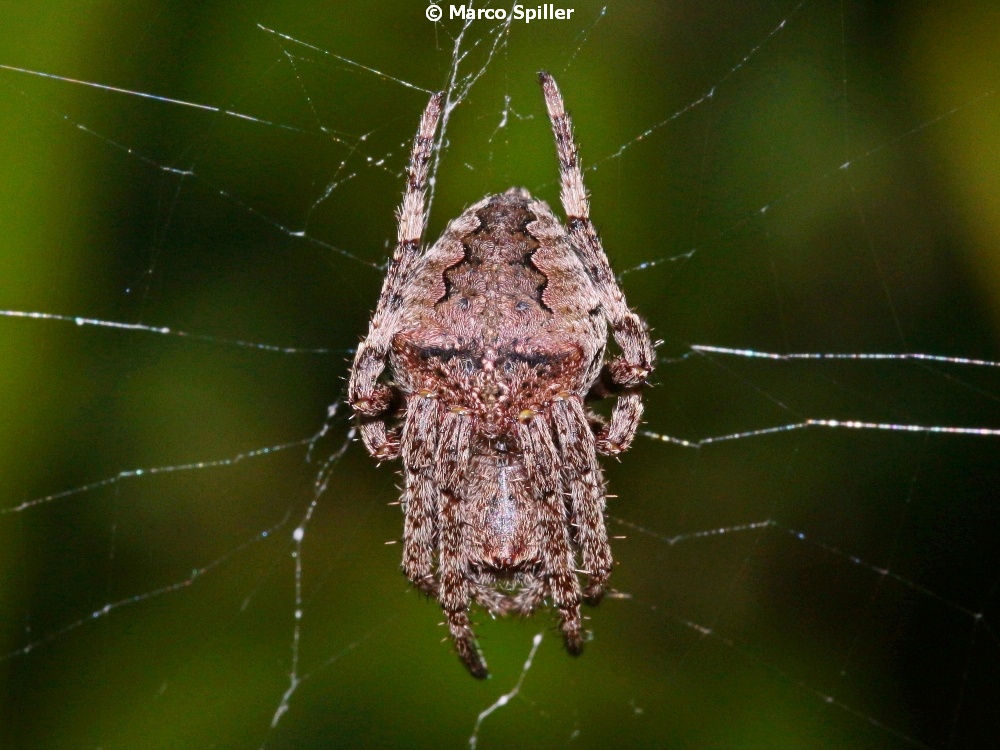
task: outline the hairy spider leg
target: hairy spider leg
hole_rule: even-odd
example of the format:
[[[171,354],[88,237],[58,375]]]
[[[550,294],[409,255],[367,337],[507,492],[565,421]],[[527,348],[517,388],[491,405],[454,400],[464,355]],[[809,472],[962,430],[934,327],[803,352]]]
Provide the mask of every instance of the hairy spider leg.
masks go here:
[[[392,401],[392,389],[377,381],[384,369],[393,333],[397,330],[402,298],[399,291],[421,255],[421,242],[426,223],[425,202],[429,166],[434,144],[433,140],[441,114],[443,94],[439,92],[431,97],[423,113],[413,145],[407,172],[407,182],[402,202],[398,211],[398,232],[397,243],[384,282],[378,305],[372,317],[368,334],[357,349],[348,388],[349,401],[358,414],[368,418],[361,422],[360,430],[363,441],[371,454],[379,459],[393,459],[399,456],[399,431],[387,431],[384,415]]]
[[[466,553],[468,547],[464,522],[462,484],[464,480],[464,471],[470,460],[472,433],[471,421],[467,416],[445,411],[441,416],[441,433],[437,454],[439,485],[438,513],[440,518],[439,547],[439,598],[447,619],[449,630],[460,659],[475,678],[483,679],[488,676],[488,669],[471,626],[468,613],[472,592],[470,563]]]
[[[630,310],[615,279],[597,233],[590,219],[590,209],[571,123],[555,80],[544,70],[539,75],[556,145],[561,181],[560,199],[567,216],[568,232],[600,295],[603,310],[612,328],[615,340],[622,353],[605,367],[605,385],[611,393],[619,393],[610,422],[597,436],[596,447],[604,455],[615,455],[627,449],[632,443],[640,422],[643,408],[640,396],[636,389],[644,385],[653,368],[654,356],[652,345],[642,320]]]
[[[529,484],[541,510],[540,519],[544,554],[542,573],[558,613],[565,643],[570,654],[578,655],[583,649],[582,627],[580,611],[581,593],[575,570],[575,555],[569,539],[566,505],[562,495],[562,481],[558,470],[559,458],[547,420],[541,414],[518,424],[518,435]]]
[[[435,473],[436,452],[438,441],[438,401],[429,395],[417,393],[408,397],[405,422],[402,431],[403,461],[405,476],[404,513],[404,545],[402,565],[403,572],[422,592],[433,596],[437,596],[437,585],[434,577],[433,564],[438,535],[437,521],[438,495]]]
[[[587,582],[583,597],[591,604],[597,604],[603,595],[603,588],[612,570],[613,560],[604,521],[605,491],[602,472],[595,455],[595,439],[582,401],[577,394],[563,394],[552,403],[551,412],[561,453],[562,478],[569,499],[570,515],[570,527],[574,534],[574,539],[581,552],[583,567]]]

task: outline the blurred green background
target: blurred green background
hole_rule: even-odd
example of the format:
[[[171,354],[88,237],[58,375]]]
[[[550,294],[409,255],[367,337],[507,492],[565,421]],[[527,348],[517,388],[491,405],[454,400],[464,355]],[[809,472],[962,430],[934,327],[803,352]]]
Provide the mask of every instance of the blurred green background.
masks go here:
[[[997,743],[1000,438],[812,429],[686,449],[645,438],[608,471],[619,592],[590,615],[595,638],[580,660],[566,657],[546,612],[524,622],[476,619],[494,680],[472,682],[441,638],[438,607],[411,591],[398,569],[400,521],[394,467],[377,467],[355,443],[333,464],[302,547],[301,682],[275,729],[270,723],[289,685],[295,605],[292,532],[310,504],[323,461],[343,446],[349,425],[338,415],[310,456],[300,447],[231,464],[127,479],[15,511],[17,505],[134,469],[214,461],[312,436],[342,393],[348,358],[377,299],[408,149],[427,91],[447,86],[459,41],[458,86],[473,85],[449,119],[428,235],[481,196],[518,184],[557,204],[556,160],[534,72],[552,70],[574,115],[597,223],[629,299],[664,342],[647,410],[647,429],[691,440],[820,418],[1000,428],[998,375],[990,369],[913,363],[787,363],[689,355],[694,343],[784,352],[925,352],[1000,360],[1000,120],[996,47],[1000,18],[995,2],[667,2],[575,3],[573,21],[511,25],[428,23],[422,2],[54,2],[4,7],[0,64],[233,111],[253,120],[0,68],[0,308],[172,327],[213,337],[208,342],[0,316],[0,724],[0,748],[466,747],[478,713],[515,685],[535,632],[546,634],[519,697],[484,721],[478,747],[663,747],[820,748],[995,747]],[[227,346],[223,338],[330,350],[329,355],[287,354]],[[260,25],[314,46],[293,45]]]

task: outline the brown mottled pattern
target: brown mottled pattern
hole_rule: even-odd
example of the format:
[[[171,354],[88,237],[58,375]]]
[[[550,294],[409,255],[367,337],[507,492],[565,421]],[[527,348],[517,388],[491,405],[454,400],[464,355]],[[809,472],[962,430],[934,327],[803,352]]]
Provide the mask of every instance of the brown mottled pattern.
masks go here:
[[[434,95],[424,112],[413,149],[399,221],[398,242],[368,334],[357,350],[348,390],[366,448],[381,461],[402,457],[405,477],[403,570],[418,588],[440,600],[458,656],[476,678],[489,674],[471,626],[469,611],[473,601],[494,615],[529,614],[548,600],[557,612],[568,652],[579,655],[585,641],[579,605],[599,602],[613,564],[604,523],[605,486],[597,454],[614,455],[630,447],[642,415],[641,390],[653,367],[653,348],[643,322],[627,307],[592,224],[570,120],[552,77],[540,74],[557,148],[568,231],[546,204],[519,187],[481,200],[451,222],[437,242],[421,253],[427,172],[443,97]],[[616,397],[609,421],[586,410],[585,399]],[[621,354],[609,361],[605,357],[609,325]]]

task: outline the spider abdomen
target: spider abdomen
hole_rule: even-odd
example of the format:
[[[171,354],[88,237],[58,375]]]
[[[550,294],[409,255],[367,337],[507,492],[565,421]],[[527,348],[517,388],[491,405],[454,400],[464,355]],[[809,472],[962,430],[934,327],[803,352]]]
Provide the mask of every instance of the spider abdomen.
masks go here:
[[[469,208],[430,250],[412,277],[411,320],[393,338],[391,355],[396,381],[405,392],[431,391],[453,408],[474,417],[478,428],[494,438],[507,433],[527,406],[542,409],[559,393],[572,392],[584,397],[594,383],[603,361],[606,324],[595,295],[563,229],[546,205],[518,187],[490,197]],[[561,253],[550,252],[553,239],[562,245]]]
[[[485,203],[473,208],[478,227],[461,238],[462,259],[444,271],[445,295],[428,311],[439,325],[485,347],[496,347],[522,333],[550,326],[553,315],[543,304],[543,291],[548,279],[533,265],[532,256],[540,245],[527,229],[537,218],[530,206],[531,199],[526,192],[516,190],[490,197]],[[438,269],[428,268],[429,273],[436,273]]]

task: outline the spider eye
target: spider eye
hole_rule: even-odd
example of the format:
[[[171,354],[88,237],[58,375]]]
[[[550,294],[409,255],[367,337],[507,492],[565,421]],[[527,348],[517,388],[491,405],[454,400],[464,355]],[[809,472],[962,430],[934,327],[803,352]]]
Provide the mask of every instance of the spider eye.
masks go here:
[[[524,300],[519,300],[514,306],[515,311],[520,312],[525,312],[530,308],[530,304]]]

